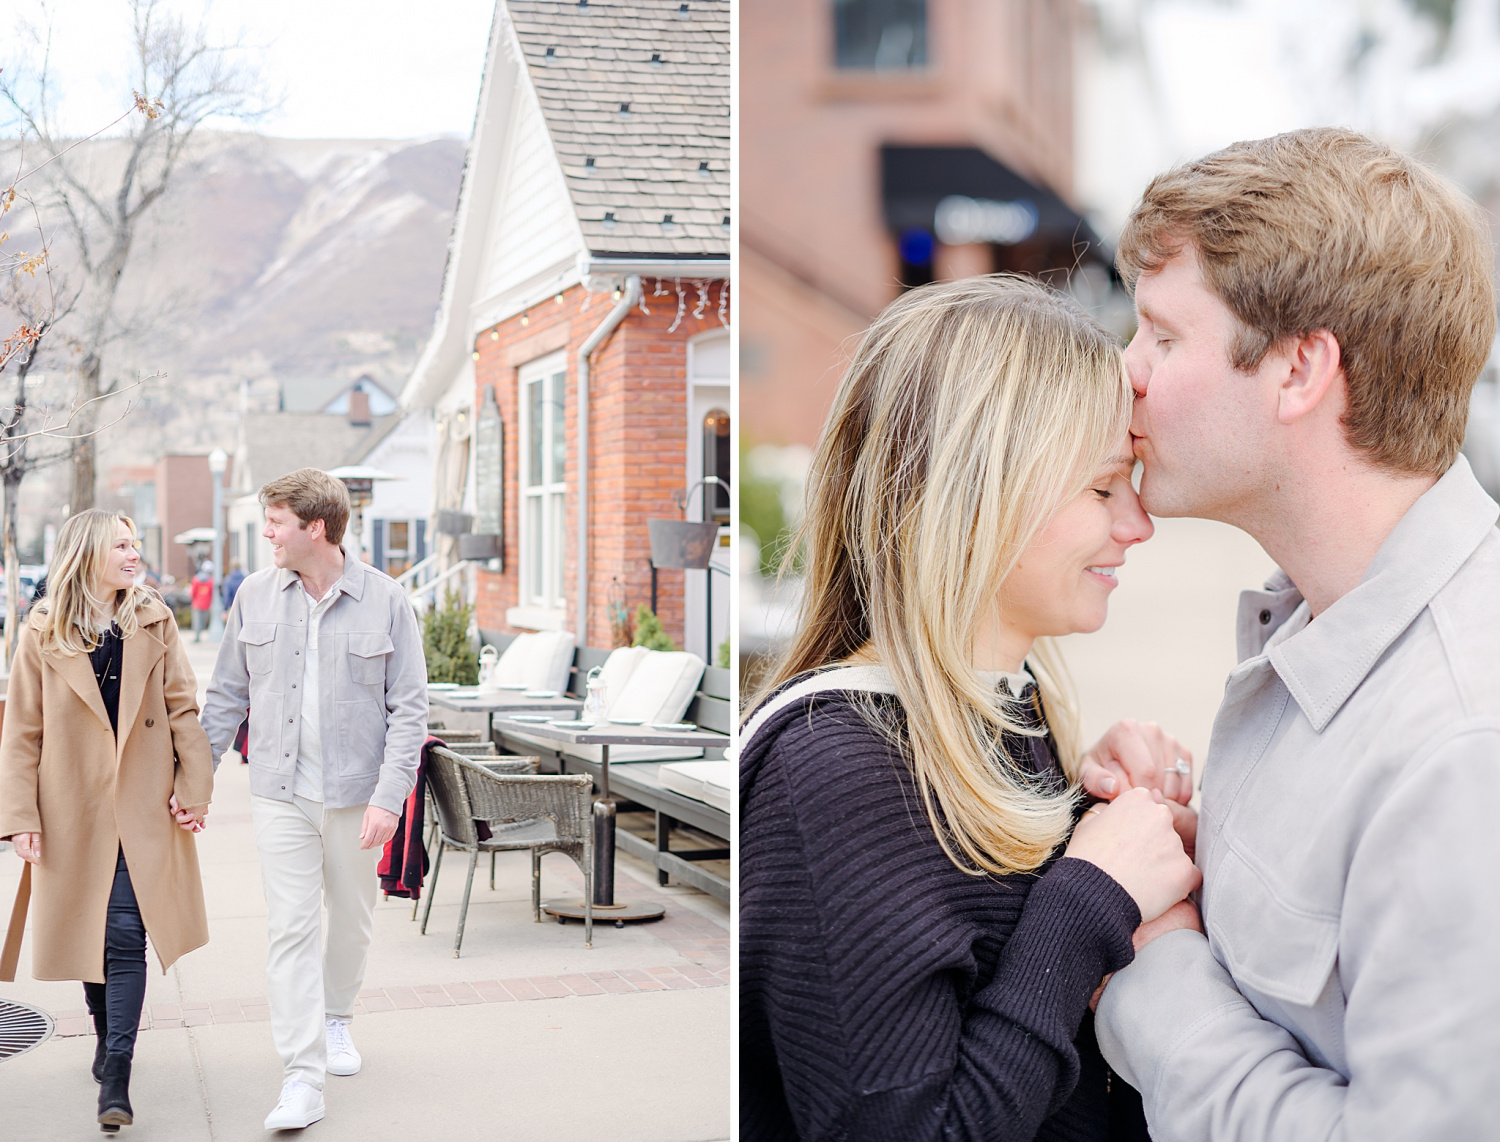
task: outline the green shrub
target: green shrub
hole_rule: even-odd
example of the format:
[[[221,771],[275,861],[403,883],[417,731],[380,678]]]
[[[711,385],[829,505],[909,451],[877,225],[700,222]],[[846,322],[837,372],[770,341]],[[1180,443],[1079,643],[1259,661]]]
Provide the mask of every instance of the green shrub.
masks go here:
[[[730,668],[731,658],[731,652],[730,641],[727,637],[719,646],[716,657],[715,665],[719,668],[726,669]]]
[[[424,650],[429,681],[473,685],[478,682],[479,662],[478,651],[469,635],[473,610],[455,590],[445,590],[442,607],[433,607],[424,617]]]
[[[643,646],[653,650],[664,651],[675,651],[679,649],[677,645],[664,630],[660,620],[648,606],[642,604],[637,607],[635,621],[634,646]]]

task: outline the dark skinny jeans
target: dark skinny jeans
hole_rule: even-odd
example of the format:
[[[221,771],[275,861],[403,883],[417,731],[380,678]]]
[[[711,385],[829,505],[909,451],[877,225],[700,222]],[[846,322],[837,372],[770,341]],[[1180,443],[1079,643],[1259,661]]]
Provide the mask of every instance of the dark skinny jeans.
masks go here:
[[[146,989],[146,935],[123,852],[120,850],[108,906],[105,935],[105,984],[84,982],[87,1006],[91,1014],[107,1013],[106,1053],[132,1057]]]

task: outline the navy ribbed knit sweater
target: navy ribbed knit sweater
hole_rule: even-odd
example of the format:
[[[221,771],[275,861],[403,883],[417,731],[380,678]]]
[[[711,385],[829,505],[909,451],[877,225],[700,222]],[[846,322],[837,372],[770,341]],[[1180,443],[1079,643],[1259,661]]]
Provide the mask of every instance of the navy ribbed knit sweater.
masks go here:
[[[929,1139],[989,1140],[1096,1139],[1145,1134],[1138,1123],[1111,1131],[1110,1080],[1086,1020],[1088,999],[1104,975],[1129,963],[1139,911],[1127,893],[1097,866],[1075,859],[1055,860],[1037,874],[974,878],[959,871],[940,848],[901,752],[854,704],[870,700],[899,731],[905,720],[895,697],[823,692],[780,711],[747,743],[741,756],[740,893],[741,1140],[748,1142],[777,1139],[919,1142]],[[1046,740],[1008,736],[1004,746],[1027,768],[1062,779]]]

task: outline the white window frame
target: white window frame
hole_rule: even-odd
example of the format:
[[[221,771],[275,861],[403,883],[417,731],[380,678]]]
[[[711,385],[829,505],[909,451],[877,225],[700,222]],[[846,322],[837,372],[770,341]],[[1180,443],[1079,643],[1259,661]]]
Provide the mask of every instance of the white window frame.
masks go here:
[[[516,508],[518,527],[518,605],[506,614],[510,625],[542,629],[559,629],[566,616],[565,584],[567,486],[566,479],[567,455],[563,459],[560,472],[548,472],[549,451],[555,434],[561,431],[566,449],[567,359],[562,351],[522,365],[517,377],[518,439]],[[532,461],[532,416],[528,388],[537,382],[543,383],[543,424],[541,428],[543,481],[534,485],[529,483]],[[559,400],[546,401],[548,382],[556,383]],[[561,414],[561,425],[553,419]]]

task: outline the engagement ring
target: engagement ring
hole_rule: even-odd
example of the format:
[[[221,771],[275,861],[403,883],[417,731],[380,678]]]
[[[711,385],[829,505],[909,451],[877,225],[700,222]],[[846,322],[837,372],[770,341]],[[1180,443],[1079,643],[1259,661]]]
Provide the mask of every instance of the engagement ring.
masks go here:
[[[1172,771],[1184,777],[1191,775],[1191,765],[1184,759],[1179,758],[1173,767]]]

